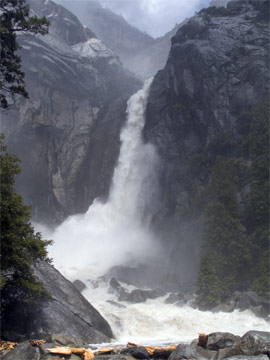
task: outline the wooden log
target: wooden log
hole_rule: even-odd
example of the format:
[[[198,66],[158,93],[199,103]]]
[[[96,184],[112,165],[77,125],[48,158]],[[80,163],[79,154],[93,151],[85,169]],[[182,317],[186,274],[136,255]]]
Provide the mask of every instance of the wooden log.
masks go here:
[[[176,346],[170,346],[172,347],[162,348],[158,348],[154,349],[153,354],[153,358],[166,359],[168,359],[172,352],[175,350]]]
[[[98,349],[97,353],[96,351],[95,354],[99,355],[112,354],[110,353],[114,352],[115,348],[115,346],[113,347],[107,347]]]
[[[19,344],[16,342],[4,341],[0,341],[0,351],[7,350],[11,350],[16,346]]]
[[[54,348],[46,348],[45,350],[49,352],[54,354],[67,355],[71,355],[72,353],[70,348],[68,347],[62,347],[58,346]]]
[[[89,360],[94,358],[96,356],[90,351],[92,350],[86,349],[85,350],[83,356],[83,360]]]
[[[199,336],[198,342],[198,346],[205,348],[207,347],[208,337],[209,336],[203,333],[200,333]]]
[[[84,354],[86,349],[82,348],[71,348],[70,346],[70,348],[72,354],[76,354],[83,355]]]

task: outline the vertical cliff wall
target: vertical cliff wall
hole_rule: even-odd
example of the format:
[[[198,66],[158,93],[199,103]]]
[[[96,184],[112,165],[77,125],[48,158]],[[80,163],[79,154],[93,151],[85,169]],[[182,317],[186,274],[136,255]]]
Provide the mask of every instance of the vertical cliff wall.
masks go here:
[[[203,150],[218,134],[230,131],[232,137],[236,136],[235,121],[241,113],[251,110],[256,103],[267,98],[269,90],[269,37],[268,2],[262,0],[258,1],[245,0],[229,2],[227,8],[211,8],[202,11],[181,27],[173,38],[169,58],[165,67],[155,76],[149,98],[145,130],[145,140],[156,144],[161,160],[161,165],[158,174],[161,192],[160,206],[152,210],[155,214],[153,227],[166,244],[170,255],[169,260],[174,266],[171,276],[181,283],[194,281],[199,260],[205,204],[200,202],[200,196],[205,190],[209,181],[209,172],[200,159]],[[208,156],[215,158],[215,152],[209,150]],[[200,167],[205,168],[200,172]]]
[[[8,113],[2,115],[2,129],[6,136],[9,151],[17,154],[22,159],[22,171],[17,180],[18,191],[22,194],[26,202],[33,206],[33,218],[40,221],[58,222],[70,214],[85,211],[95,197],[106,197],[119,150],[119,131],[125,119],[126,102],[130,95],[141,86],[140,82],[124,69],[115,54],[98,39],[92,31],[82,26],[76,17],[63,7],[50,1],[36,0],[30,2],[32,12],[40,16],[45,15],[51,22],[49,34],[45,36],[19,36],[19,41],[22,47],[20,51],[26,76],[27,89],[30,96],[30,100],[18,99]]]

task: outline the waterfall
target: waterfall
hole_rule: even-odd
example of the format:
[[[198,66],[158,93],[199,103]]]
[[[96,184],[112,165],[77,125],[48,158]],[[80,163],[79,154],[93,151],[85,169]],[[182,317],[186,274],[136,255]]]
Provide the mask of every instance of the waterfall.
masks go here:
[[[118,297],[116,293],[108,291],[109,287],[108,281],[98,277],[102,275],[114,265],[129,264],[140,261],[148,261],[149,254],[154,257],[162,254],[157,242],[153,237],[147,227],[147,220],[145,216],[145,209],[155,196],[155,170],[158,162],[154,147],[149,144],[144,144],[142,138],[142,130],[144,126],[147,99],[152,80],[148,80],[142,89],[135,94],[129,99],[127,109],[127,121],[120,135],[121,144],[119,158],[114,173],[108,199],[105,203],[96,199],[86,213],[70,217],[66,220],[52,233],[42,231],[45,237],[54,239],[54,244],[51,248],[50,253],[54,260],[54,265],[66,276],[72,280],[76,278],[83,280],[88,287],[82,293],[108,321],[112,328],[118,342],[124,343],[130,341],[138,343],[159,344],[166,342],[177,343],[181,341],[189,341],[197,337],[199,333],[208,333],[216,331],[226,331],[241,335],[250,329],[267,330],[268,326],[265,320],[258,318],[249,311],[240,312],[236,310],[232,313],[219,313],[203,312],[185,305],[180,307],[176,305],[164,303],[166,296],[138,304],[122,303],[122,307],[117,306]],[[128,291],[133,290],[132,286],[121,284]],[[159,258],[158,264],[162,266]]]
[[[145,81],[145,86],[130,98],[127,105],[127,121],[120,134],[120,140],[121,144],[119,158],[114,173],[108,199],[105,203],[96,199],[85,214],[72,216],[66,220],[51,234],[45,234],[54,240],[54,244],[50,251],[50,255],[54,260],[54,265],[66,276],[72,279],[77,278],[83,279],[89,277],[102,275],[113,266],[145,259],[151,252],[152,256],[157,250],[158,246],[145,225],[145,207],[154,195],[154,170],[157,162],[157,158],[154,147],[150,144],[144,144],[142,138],[142,131],[145,120],[145,110],[152,79]]]

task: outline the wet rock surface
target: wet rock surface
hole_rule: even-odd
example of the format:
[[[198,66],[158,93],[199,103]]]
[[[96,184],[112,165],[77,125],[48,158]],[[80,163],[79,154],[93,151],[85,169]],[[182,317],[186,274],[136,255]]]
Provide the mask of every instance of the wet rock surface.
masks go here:
[[[236,336],[230,333],[218,332],[207,335],[209,336],[208,337],[207,344],[207,349],[217,351],[217,350],[235,346],[237,344],[240,342],[240,336]]]
[[[143,347],[128,347],[122,350],[121,350],[120,354],[127,354],[132,356],[137,359],[149,359],[150,357],[148,351]]]
[[[62,276],[62,274],[51,265],[46,262],[38,262],[33,272],[39,281],[43,282],[45,289],[49,292],[49,296],[34,306],[27,312],[23,309],[18,308],[15,318],[11,314],[7,320],[4,328],[1,329],[2,337],[9,340],[17,341],[23,338],[38,338],[46,336],[49,334],[63,334],[61,340],[59,336],[56,338],[50,338],[49,342],[56,341],[65,345],[67,340],[73,341],[72,337],[79,338],[90,343],[109,342],[113,336],[112,331],[109,324],[93,306],[89,303],[69,280]]]
[[[205,343],[204,346],[198,346],[200,339],[194,339],[191,344],[185,344],[181,343],[177,346],[163,347],[142,346],[130,343],[125,347],[113,346],[106,348],[97,348],[91,356],[98,360],[119,360],[148,359],[152,358],[159,359],[180,360],[184,359],[195,360],[204,360],[209,359],[214,360],[231,359],[238,360],[242,359],[251,360],[267,360],[269,353],[269,340],[270,332],[250,331],[241,337],[228,333],[217,332],[208,335],[204,335],[209,343]],[[70,355],[69,359],[82,359],[82,357],[76,354],[76,348],[85,349],[88,351],[89,346],[83,340],[72,337],[59,334],[54,334],[47,337],[42,345],[33,347],[29,341],[25,341],[19,344],[12,350],[6,352],[0,351],[0,358],[7,360],[40,360],[53,359],[57,360],[61,359],[61,355],[57,354],[51,354],[46,349],[54,348],[54,346],[60,346],[65,349],[70,348],[75,348],[74,352]]]
[[[159,204],[154,204],[151,210],[154,214],[153,224],[158,236],[165,240],[173,268],[168,276],[167,281],[177,282],[184,290],[194,284],[200,259],[200,245],[202,240],[203,210],[199,206],[192,206],[194,188],[203,192],[209,181],[208,172],[202,171],[198,180],[190,171],[191,159],[203,149],[218,134],[228,131],[234,132],[236,118],[243,112],[250,111],[257,102],[268,99],[269,83],[269,21],[257,20],[260,13],[259,6],[264,2],[240,1],[229,2],[226,14],[212,16],[201,13],[191,18],[178,30],[173,38],[169,57],[164,69],[158,72],[153,81],[149,97],[144,132],[145,139],[156,146],[161,161],[157,176],[160,187]],[[201,166],[198,164],[195,171]]]

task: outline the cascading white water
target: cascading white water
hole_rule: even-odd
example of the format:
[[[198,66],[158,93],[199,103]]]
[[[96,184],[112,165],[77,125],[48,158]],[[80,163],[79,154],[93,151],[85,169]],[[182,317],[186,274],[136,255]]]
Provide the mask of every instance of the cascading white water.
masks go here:
[[[199,332],[226,331],[241,335],[250,329],[269,330],[268,324],[262,319],[258,319],[250,311],[214,314],[210,312],[202,312],[188,306],[178,307],[174,305],[164,303],[164,297],[141,304],[132,304],[124,303],[124,307],[120,308],[105,300],[117,300],[116,294],[108,292],[108,283],[99,283],[99,287],[93,286],[90,280],[102,275],[114,265],[129,263],[135,260],[143,261],[148,254],[155,255],[161,253],[157,241],[153,239],[146,226],[146,219],[142,219],[147,201],[151,201],[155,193],[154,178],[157,161],[154,146],[143,143],[141,133],[144,126],[144,116],[151,80],[147,80],[142,89],[130,98],[128,102],[128,113],[127,122],[120,135],[121,141],[120,153],[107,202],[95,201],[84,215],[71,216],[65,221],[53,232],[49,233],[40,228],[46,238],[52,238],[55,242],[49,254],[54,258],[54,265],[66,276],[72,280],[78,278],[85,281],[88,287],[83,294],[102,314],[109,322],[117,339],[121,342],[130,341],[141,343],[154,343],[186,341],[196,337]]]
[[[93,289],[91,282],[86,282],[88,286],[83,294],[102,314],[110,324],[112,328],[117,341],[121,344],[125,344],[131,342],[143,345],[151,345],[176,344],[180,342],[189,342],[198,337],[198,333],[209,333],[218,331],[229,332],[241,336],[250,330],[269,331],[269,324],[264,319],[258,318],[249,310],[242,311],[236,310],[230,313],[221,312],[215,313],[208,311],[202,311],[195,309],[188,305],[180,306],[164,303],[168,295],[152,300],[148,299],[145,303],[135,303],[121,302],[122,307],[117,307],[117,294],[108,291],[108,283],[100,281],[98,288]],[[129,290],[133,287],[120,284]],[[113,300],[114,302],[103,301],[105,300]]]
[[[127,110],[127,122],[120,134],[121,144],[119,158],[114,173],[108,201],[104,203],[96,199],[84,215],[71,216],[58,227],[55,232],[46,236],[54,239],[54,244],[50,252],[56,267],[65,275],[70,278],[78,278],[82,279],[102,275],[113,266],[145,258],[146,254],[154,254],[158,249],[158,245],[142,222],[141,216],[144,212],[144,206],[153,192],[153,172],[157,159],[153,145],[143,144],[141,132],[144,126],[144,114],[147,102],[147,98],[152,79],[145,81],[144,87],[129,99]],[[151,187],[146,186],[150,181]]]

